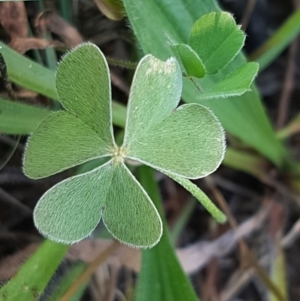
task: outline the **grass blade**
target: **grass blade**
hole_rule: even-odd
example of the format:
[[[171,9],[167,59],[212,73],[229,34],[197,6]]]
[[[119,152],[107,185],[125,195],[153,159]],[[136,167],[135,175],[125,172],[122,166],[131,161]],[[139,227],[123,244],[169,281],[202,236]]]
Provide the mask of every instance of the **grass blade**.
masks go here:
[[[163,236],[157,246],[149,250],[143,251],[141,269],[137,284],[135,300],[138,301],[146,301],[150,300],[161,301],[176,301],[178,300],[193,301],[199,300],[198,299],[188,279],[184,273],[177,259],[169,239],[166,224],[162,215],[162,217],[164,228]],[[153,201],[159,212],[161,213],[160,200],[159,195],[155,181],[154,182],[153,171],[149,167],[143,166],[139,168],[139,178],[141,183]]]
[[[0,133],[13,134],[27,134],[32,132],[38,125],[42,120],[48,116],[51,111],[47,109],[30,105],[25,104],[20,102],[7,100],[0,98]]]
[[[258,62],[260,66],[260,71],[266,68],[276,57],[280,55],[283,50],[292,42],[292,40],[296,38],[300,32],[300,9],[296,10],[285,22],[265,43],[252,53],[249,57],[250,60],[254,60]]]
[[[63,258],[68,248],[67,245],[58,244],[48,240],[45,240],[42,244],[32,256],[25,262],[17,273],[11,280],[0,289],[0,301],[19,301],[21,295],[22,301],[29,301],[38,300],[55,271]]]
[[[5,43],[0,42],[0,53],[2,53],[4,58],[7,65],[8,76],[10,81],[32,91],[34,91],[46,96],[52,99],[57,99],[55,84],[54,72],[53,71],[42,66],[19,54],[4,44]]]

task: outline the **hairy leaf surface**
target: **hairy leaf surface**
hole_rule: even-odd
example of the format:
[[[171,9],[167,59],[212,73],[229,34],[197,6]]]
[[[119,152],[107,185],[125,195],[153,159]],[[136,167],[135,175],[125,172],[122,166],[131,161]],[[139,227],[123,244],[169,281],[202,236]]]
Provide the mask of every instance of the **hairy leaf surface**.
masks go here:
[[[241,49],[244,43],[245,37],[244,33],[240,30],[232,16],[228,13],[222,12],[212,12],[203,16],[195,22],[191,29],[189,40],[189,44],[196,52],[202,61],[208,74],[213,74],[224,68],[238,53]]]

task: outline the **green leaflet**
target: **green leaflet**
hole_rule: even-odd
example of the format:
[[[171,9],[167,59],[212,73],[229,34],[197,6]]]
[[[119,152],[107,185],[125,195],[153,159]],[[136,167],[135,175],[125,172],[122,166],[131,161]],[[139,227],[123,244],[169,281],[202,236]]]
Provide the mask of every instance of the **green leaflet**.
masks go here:
[[[155,125],[159,123],[163,120],[175,109],[179,102],[182,90],[182,78],[180,68],[176,61],[172,58],[164,62],[157,59],[152,56],[148,55],[142,59],[137,68],[132,82],[127,111],[127,118],[125,130],[124,145],[130,154],[132,145],[136,143],[141,137],[145,137],[150,129]]]
[[[187,104],[179,107],[176,111],[170,113],[165,119],[148,130],[147,135],[134,141],[135,143],[130,149],[128,155],[131,158],[142,162],[161,171],[174,174],[193,179],[204,177],[214,171],[220,164],[223,159],[223,155],[225,151],[225,144],[224,133],[219,123],[209,110],[198,104]]]
[[[235,96],[239,96],[243,94],[248,91],[252,91],[250,87],[258,71],[259,67],[258,63],[252,62],[253,63],[248,63],[242,66],[231,73],[229,73],[226,77],[216,84],[207,90],[200,94],[199,99],[204,100],[219,98],[223,98]]]
[[[98,47],[92,44],[87,43],[76,48],[71,52],[65,55],[58,67],[56,77],[56,88],[60,101],[65,108],[74,115],[78,117],[100,136],[107,146],[112,146],[113,140],[111,109],[111,92],[108,66],[104,56]]]
[[[35,179],[46,177],[75,166],[92,159],[95,158],[109,155],[109,148],[103,140],[79,118],[77,118],[66,111],[58,111],[50,114],[39,126],[28,140],[23,163],[25,175]]]
[[[183,44],[170,44],[170,46],[175,56],[178,60],[182,67],[182,68],[188,76],[196,77],[197,78],[201,78],[205,76],[206,71],[201,60],[197,54],[189,45]]]
[[[109,195],[107,195],[106,204],[103,215],[103,220],[111,234],[124,243],[130,246],[145,248],[151,247],[157,244],[161,237],[162,233],[162,223],[158,213],[155,207],[147,194],[140,184],[134,177],[126,166],[123,164],[112,165],[111,172],[113,173],[111,186]]]
[[[49,190],[42,196],[34,210],[34,222],[37,228],[43,235],[52,240],[62,243],[72,243],[78,241],[87,236],[93,231],[100,221],[102,208],[111,183],[111,175],[109,171],[110,164],[107,164],[90,172],[69,178],[59,183]]]
[[[203,63],[208,74],[212,74],[216,73],[225,67],[239,52],[244,44],[245,36],[236,24],[234,19],[229,13],[221,12],[211,12],[213,13],[206,14],[197,20],[194,24],[191,29],[189,40],[189,44],[199,56]]]
[[[64,57],[58,68],[56,80],[57,92],[67,110],[50,114],[38,127],[29,139],[24,158],[24,170],[29,177],[40,178],[53,174],[86,161],[106,156],[110,161],[93,170],[63,181],[54,186],[43,195],[34,211],[35,225],[43,235],[55,241],[69,244],[81,240],[93,231],[102,217],[104,223],[113,236],[125,244],[142,248],[152,247],[158,242],[162,234],[162,224],[158,213],[147,194],[124,164],[126,159],[134,159],[163,171],[180,176],[196,178],[209,174],[218,167],[223,158],[225,146],[223,131],[219,123],[211,112],[198,104],[182,106],[176,109],[180,99],[182,84],[180,68],[176,60],[172,59],[163,62],[150,55],[146,56],[138,65],[134,78],[129,98],[124,143],[122,147],[116,146],[112,132],[111,105],[108,71],[104,56],[96,46],[85,42],[73,50]]]
[[[223,12],[211,12],[200,17],[193,25],[190,31],[189,41],[189,45],[185,44],[177,44],[170,41],[170,47],[188,76],[192,76],[197,78],[201,78],[205,76],[205,73],[209,74],[213,74],[217,73],[225,67],[231,62],[241,49],[245,40],[245,36],[243,32],[229,13]]]

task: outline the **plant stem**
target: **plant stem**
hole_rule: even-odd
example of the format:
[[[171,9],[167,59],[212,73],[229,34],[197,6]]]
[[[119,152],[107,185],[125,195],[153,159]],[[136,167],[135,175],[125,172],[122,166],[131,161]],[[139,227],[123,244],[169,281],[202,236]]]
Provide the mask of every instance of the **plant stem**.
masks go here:
[[[106,59],[109,65],[112,65],[117,66],[123,68],[134,70],[136,69],[137,65],[137,63],[122,60],[108,57],[106,57]]]

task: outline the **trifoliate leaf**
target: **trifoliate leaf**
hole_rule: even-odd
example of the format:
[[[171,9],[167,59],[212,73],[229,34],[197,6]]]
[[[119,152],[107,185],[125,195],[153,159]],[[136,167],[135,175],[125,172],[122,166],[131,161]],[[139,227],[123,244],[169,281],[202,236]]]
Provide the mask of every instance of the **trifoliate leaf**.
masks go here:
[[[254,79],[257,74],[259,68],[258,64],[254,62],[250,62],[237,69],[228,75],[222,80],[218,83],[202,94],[200,94],[199,99],[203,100],[206,99],[219,98],[223,98],[241,95],[252,89],[250,87]]]
[[[56,185],[44,194],[37,205],[34,212],[34,217],[35,225],[43,235],[55,241],[65,243],[73,243],[82,239],[90,234],[98,224],[103,214],[103,220],[109,231],[119,240],[131,246],[144,248],[153,246],[158,242],[162,234],[162,224],[157,211],[146,193],[124,164],[120,162],[110,161],[104,165],[90,172],[70,178]]]
[[[158,213],[148,196],[124,164],[124,160],[129,159],[137,160],[173,176],[197,178],[207,175],[217,168],[223,157],[225,144],[223,131],[215,117],[210,111],[198,104],[185,105],[176,109],[180,99],[182,87],[181,69],[174,58],[163,62],[148,54],[139,64],[134,77],[129,99],[124,142],[122,147],[116,146],[113,138],[111,118],[111,104],[107,65],[103,55],[97,47],[90,44],[83,44],[65,56],[58,68],[56,81],[58,94],[66,110],[49,115],[34,132],[28,143],[24,159],[24,169],[30,177],[38,178],[53,174],[91,159],[108,156],[110,161],[92,171],[68,179],[56,185],[43,195],[34,211],[34,220],[37,227],[42,234],[57,242],[74,243],[89,235],[97,225],[101,218],[114,237],[131,246],[144,248],[154,246],[160,239],[162,232],[162,224]]]
[[[189,45],[183,44],[171,44],[170,47],[172,50],[175,56],[181,65],[187,76],[193,76],[191,77],[201,78],[205,76],[205,69],[202,62],[197,54]]]
[[[160,122],[168,116],[172,110],[176,108],[180,100],[182,88],[182,77],[180,67],[175,59],[171,58],[165,62],[161,61],[150,55],[146,55],[139,63],[134,76],[131,88],[127,110],[127,118],[125,131],[124,144],[126,148],[130,149],[130,145],[143,136],[147,135],[148,129]]]
[[[76,48],[64,56],[62,61],[58,66],[56,77],[56,86],[59,99],[66,109],[79,118],[100,136],[102,140],[106,142],[107,146],[111,146],[113,143],[111,108],[111,92],[108,66],[104,56],[97,46],[90,43],[86,43],[80,45]]]
[[[97,157],[108,155],[108,149],[105,142],[89,127],[81,120],[65,111],[51,113],[39,126],[28,140],[23,162],[25,174],[31,178],[37,179],[49,176]]]
[[[203,63],[208,74],[213,74],[224,68],[238,53],[244,44],[245,36],[242,30],[236,24],[234,19],[229,13],[223,12],[214,12],[204,15],[194,23],[191,30],[189,40],[189,44],[198,55]]]
[[[224,132],[216,118],[208,109],[198,104],[188,104],[180,107],[176,111],[171,111],[167,117],[162,121],[149,128],[144,136],[132,142],[128,153],[128,157],[142,162],[150,166],[166,172],[182,176],[183,177],[194,179],[203,177],[213,172],[220,164],[223,158],[225,150]],[[138,126],[143,128],[142,123]]]

